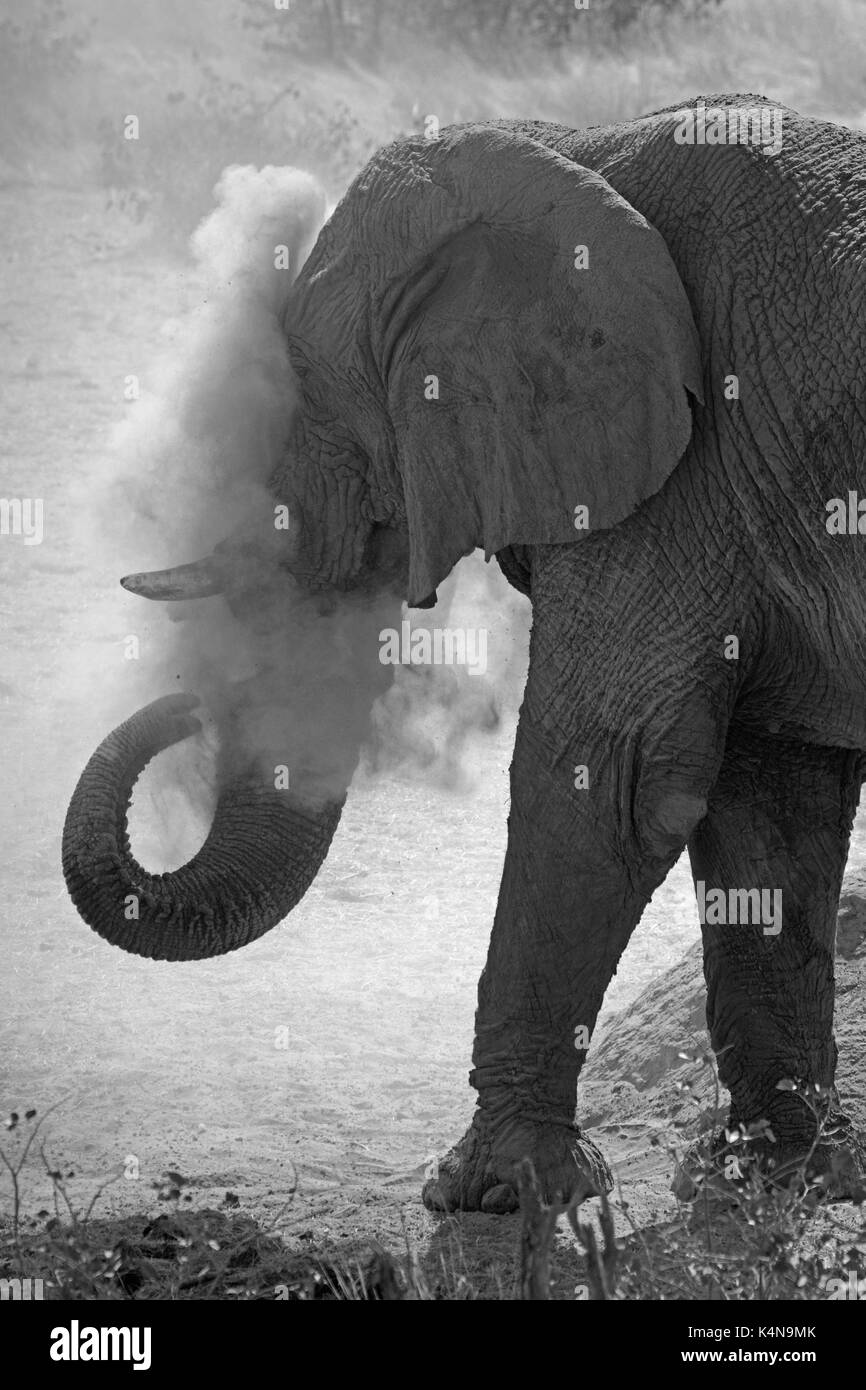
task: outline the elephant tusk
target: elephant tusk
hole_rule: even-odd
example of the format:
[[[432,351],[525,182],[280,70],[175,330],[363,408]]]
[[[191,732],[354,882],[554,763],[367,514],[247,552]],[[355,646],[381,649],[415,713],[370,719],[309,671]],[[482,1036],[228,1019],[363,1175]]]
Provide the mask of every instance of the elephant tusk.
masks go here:
[[[120,579],[120,584],[130,592],[155,601],[184,601],[222,594],[245,584],[261,582],[262,577],[276,566],[288,570],[295,547],[273,530],[262,539],[261,530],[251,531],[225,539],[215,546],[213,553],[193,562],[163,570],[130,574]]]
[[[176,601],[196,599],[222,593],[225,587],[222,570],[210,556],[198,561],[164,570],[131,574],[120,579],[120,583],[127,591],[152,600],[165,601]]]

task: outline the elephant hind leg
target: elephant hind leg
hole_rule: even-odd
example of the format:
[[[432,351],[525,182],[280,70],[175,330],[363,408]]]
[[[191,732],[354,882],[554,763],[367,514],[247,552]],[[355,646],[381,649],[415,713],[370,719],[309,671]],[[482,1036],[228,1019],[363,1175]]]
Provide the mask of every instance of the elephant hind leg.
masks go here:
[[[771,1162],[790,1162],[808,1152],[816,1142],[817,1125],[800,1092],[778,1087],[788,1081],[833,1087],[837,1052],[833,1036],[835,926],[839,894],[860,787],[859,754],[849,751],[790,742],[732,726],[720,775],[710,794],[708,811],[688,843],[699,903],[705,902],[703,933],[708,1023],[721,1079],[731,1093],[731,1125],[768,1123],[775,1142],[767,1145]]]

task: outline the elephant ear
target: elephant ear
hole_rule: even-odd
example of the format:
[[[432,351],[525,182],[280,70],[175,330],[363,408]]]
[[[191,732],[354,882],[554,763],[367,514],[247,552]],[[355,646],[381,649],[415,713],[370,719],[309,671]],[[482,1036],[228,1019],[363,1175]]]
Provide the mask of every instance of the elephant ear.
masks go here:
[[[687,447],[692,427],[686,389],[701,399],[699,343],[686,295],[663,239],[604,179],[532,140],[497,130],[473,128],[412,145],[406,197],[380,196],[363,225],[372,269],[387,266],[387,273],[373,289],[372,314],[382,327],[374,346],[386,395],[410,540],[409,603],[425,600],[461,556],[480,546],[488,557],[507,545],[574,542],[621,521],[663,485]]]

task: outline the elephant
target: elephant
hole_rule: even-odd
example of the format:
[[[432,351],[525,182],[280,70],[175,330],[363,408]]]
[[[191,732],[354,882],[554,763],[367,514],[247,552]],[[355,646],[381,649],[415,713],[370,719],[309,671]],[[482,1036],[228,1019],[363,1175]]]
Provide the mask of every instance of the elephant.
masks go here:
[[[140,710],[107,737],[87,764],[70,802],[62,843],[66,885],[81,916],[107,941],[152,960],[195,960],[238,948],[281,922],[322,868],[368,729],[370,710],[393,674],[378,659],[377,633],[409,607],[427,607],[458,560],[479,548],[532,603],[529,667],[513,752],[506,854],[488,956],[479,984],[471,1084],[478,1096],[468,1129],[423,1188],[431,1210],[514,1211],[520,1161],[531,1158],[545,1201],[573,1203],[611,1189],[609,1164],[577,1122],[577,1084],[608,983],[649,898],[687,850],[701,911],[708,1027],[734,1128],[750,1127],[758,1166],[770,1181],[808,1157],[810,1174],[829,1174],[842,1150],[862,1170],[861,1138],[834,1088],[834,940],[836,912],[866,751],[866,562],[855,482],[866,448],[866,137],[749,96],[712,95],[611,126],[577,130],[534,120],[483,121],[398,140],[373,156],[322,228],[288,295],[282,331],[302,402],[269,489],[293,520],[284,534],[229,536],[203,559],[122,581],[147,599],[223,597],[243,614],[266,586],[270,603],[300,603],[336,656],[327,676],[292,695],[301,726],[310,700],[329,730],[326,768],[303,752],[290,791],[276,789],[250,755],[241,706],[222,711],[220,786],[212,830],[197,856],[174,873],[148,874],[132,857],[125,820],[134,780],[151,757],[198,729],[195,695],[172,694]],[[720,110],[735,137],[689,138],[683,112]],[[757,111],[782,122],[772,150],[741,134]],[[129,893],[141,901],[134,923],[122,911]]]

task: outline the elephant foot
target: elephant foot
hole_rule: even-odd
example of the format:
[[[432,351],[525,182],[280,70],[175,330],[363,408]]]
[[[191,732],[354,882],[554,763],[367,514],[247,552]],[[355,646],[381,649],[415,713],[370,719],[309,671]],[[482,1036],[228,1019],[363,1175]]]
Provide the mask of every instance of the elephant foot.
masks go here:
[[[829,1201],[866,1200],[866,1150],[861,1137],[846,1116],[836,1115],[824,1125],[818,1141],[772,1141],[765,1139],[730,1142],[730,1131],[720,1130],[693,1143],[676,1170],[672,1191],[681,1201],[690,1202],[705,1192],[736,1202],[748,1183],[756,1178],[764,1188],[810,1191],[818,1198]]]
[[[481,1211],[493,1214],[508,1214],[518,1210],[517,1167],[525,1157],[532,1161],[544,1202],[565,1206],[611,1190],[614,1182],[607,1164],[597,1147],[573,1125],[518,1123],[497,1130],[477,1114],[464,1137],[440,1161],[437,1176],[426,1183],[421,1196],[430,1211]]]

